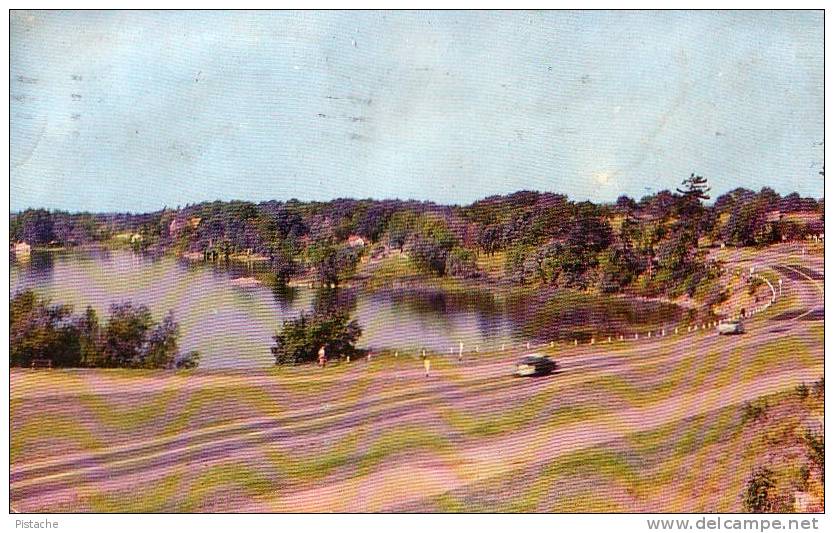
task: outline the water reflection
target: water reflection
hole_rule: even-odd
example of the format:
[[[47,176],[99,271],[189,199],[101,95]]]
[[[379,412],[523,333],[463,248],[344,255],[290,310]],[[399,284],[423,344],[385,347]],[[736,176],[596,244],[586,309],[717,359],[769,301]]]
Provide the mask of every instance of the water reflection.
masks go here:
[[[551,292],[522,290],[510,292],[478,288],[456,291],[432,289],[389,289],[368,293],[355,288],[322,289],[233,283],[234,279],[266,272],[269,266],[262,263],[241,264],[228,262],[196,263],[168,256],[137,254],[127,250],[100,250],[33,252],[28,261],[11,260],[11,293],[30,287],[56,302],[71,304],[78,313],[89,304],[105,316],[111,304],[128,300],[148,306],[159,319],[170,309],[181,324],[181,348],[202,352],[202,367],[263,367],[275,363],[270,351],[272,337],[284,321],[297,316],[304,310],[347,309],[363,329],[361,348],[387,348],[416,353],[423,348],[447,354],[463,341],[467,351],[493,349],[504,343],[590,336],[592,328],[601,331],[640,328],[640,324],[661,324],[680,317],[680,309],[666,304],[634,302],[618,298],[595,298],[584,295],[559,295]]]
[[[322,288],[315,289],[315,295],[313,303],[313,309],[315,313],[349,312],[349,314],[355,311],[357,304],[357,295],[358,291],[354,288],[346,288],[342,287],[336,288]]]

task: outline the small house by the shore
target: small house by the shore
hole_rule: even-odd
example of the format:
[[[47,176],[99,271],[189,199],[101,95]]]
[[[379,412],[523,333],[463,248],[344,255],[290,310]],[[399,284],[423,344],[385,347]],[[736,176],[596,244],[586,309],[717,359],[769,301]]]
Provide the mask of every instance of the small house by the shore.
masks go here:
[[[347,240],[347,245],[350,247],[363,247],[367,244],[361,236],[357,235],[350,235]]]
[[[31,254],[31,245],[25,242],[18,242],[13,245],[13,251],[15,255],[24,256]]]

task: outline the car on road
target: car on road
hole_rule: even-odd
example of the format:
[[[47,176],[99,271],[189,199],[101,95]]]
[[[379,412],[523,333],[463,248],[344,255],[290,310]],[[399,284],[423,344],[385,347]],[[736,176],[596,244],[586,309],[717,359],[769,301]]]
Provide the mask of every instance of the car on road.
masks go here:
[[[727,320],[721,322],[718,326],[718,334],[721,335],[737,334],[741,334],[745,332],[743,324],[741,320]]]
[[[557,363],[544,354],[532,354],[524,357],[517,361],[514,374],[517,376],[539,376],[548,375],[558,368]]]

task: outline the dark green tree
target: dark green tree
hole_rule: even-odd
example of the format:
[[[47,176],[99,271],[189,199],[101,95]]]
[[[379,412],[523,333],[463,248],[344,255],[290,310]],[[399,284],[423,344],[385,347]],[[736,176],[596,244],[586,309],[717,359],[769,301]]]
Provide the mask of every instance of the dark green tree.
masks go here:
[[[355,345],[362,332],[358,322],[350,319],[348,312],[330,309],[311,313],[303,312],[298,318],[284,321],[282,330],[273,337],[275,343],[270,349],[278,365],[303,363],[317,361],[319,348],[324,346],[328,358],[341,358],[361,354]]]
[[[78,366],[80,362],[80,353],[78,329],[71,319],[72,307],[63,305],[51,305],[49,301],[36,296],[32,290],[26,290],[15,295],[10,302],[10,366],[30,366],[33,359],[48,359],[55,367],[69,367]]]
[[[689,178],[683,180],[682,184],[683,188],[678,188],[677,192],[681,195],[678,201],[677,208],[677,215],[679,219],[679,224],[687,227],[697,245],[697,240],[703,230],[705,210],[703,202],[710,199],[708,193],[711,189],[707,183],[707,179],[701,176],[692,173]]]
[[[320,284],[336,287],[353,275],[360,260],[362,252],[360,248],[354,248],[346,246],[339,246],[326,242],[312,244],[308,249],[308,258]]]
[[[119,367],[142,366],[146,338],[153,325],[151,313],[145,305],[135,306],[129,302],[111,305],[111,315],[105,328],[102,358],[102,366],[109,367]]]
[[[80,336],[80,362],[82,366],[94,367],[99,366],[102,352],[103,337],[97,313],[92,307],[88,306],[85,311],[84,315],[77,321],[78,329]]]

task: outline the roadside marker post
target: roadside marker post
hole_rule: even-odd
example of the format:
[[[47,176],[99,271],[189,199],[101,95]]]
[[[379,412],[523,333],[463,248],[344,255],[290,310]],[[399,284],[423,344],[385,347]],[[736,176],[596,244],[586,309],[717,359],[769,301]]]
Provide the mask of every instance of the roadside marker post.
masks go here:
[[[574,346],[577,346],[578,344],[578,339],[574,339]]]

